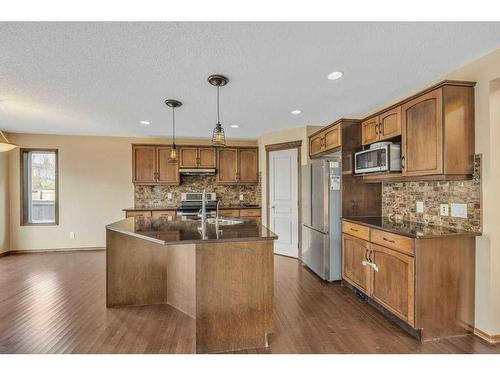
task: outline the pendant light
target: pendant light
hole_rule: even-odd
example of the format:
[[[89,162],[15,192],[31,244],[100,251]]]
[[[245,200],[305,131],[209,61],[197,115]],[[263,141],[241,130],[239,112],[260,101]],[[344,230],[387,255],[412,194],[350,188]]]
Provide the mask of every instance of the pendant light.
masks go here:
[[[0,152],[4,152],[9,151],[19,146],[10,142],[9,141],[6,137],[2,131],[0,131]]]
[[[219,90],[221,86],[225,86],[228,82],[228,78],[222,75],[215,74],[208,77],[208,82],[212,85],[217,87],[217,123],[213,131],[212,138],[212,146],[217,147],[222,147],[226,145],[226,142],[224,129],[220,123],[219,102]]]
[[[166,161],[170,164],[177,164],[178,162],[178,152],[177,147],[175,143],[175,108],[179,107],[183,104],[181,102],[173,99],[168,99],[164,101],[167,106],[172,108],[172,130],[173,128],[172,137],[172,143],[170,151],[168,161]]]

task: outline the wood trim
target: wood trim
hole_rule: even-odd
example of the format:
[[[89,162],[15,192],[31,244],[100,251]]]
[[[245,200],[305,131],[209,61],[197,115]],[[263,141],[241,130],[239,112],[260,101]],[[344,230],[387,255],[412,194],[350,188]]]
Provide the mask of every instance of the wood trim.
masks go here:
[[[473,176],[471,175],[452,175],[442,174],[422,176],[403,176],[402,173],[396,172],[384,172],[380,173],[377,173],[361,175],[357,175],[362,178],[364,183],[378,183],[386,181],[393,182],[400,182],[423,181],[454,181],[471,180]]]
[[[475,87],[476,82],[470,81],[446,80],[444,80],[419,92],[400,101],[396,103],[384,108],[381,110],[371,114],[361,120],[364,121],[375,116],[382,114],[387,111],[393,109],[398,106],[402,105],[420,96],[428,93],[443,86],[447,85],[452,86],[456,86]]]
[[[62,248],[44,249],[22,250],[11,250],[7,252],[3,253],[3,255],[25,254],[42,253],[65,252],[89,251],[105,251],[106,247],[81,247],[77,248]],[[2,256],[1,253],[0,256]]]
[[[477,328],[474,328],[473,334],[477,336],[490,344],[496,344],[500,343],[500,334],[492,335],[490,335],[481,330]]]
[[[313,133],[308,135],[309,138],[317,135],[331,127],[343,122],[360,122],[363,120],[357,119],[345,118],[341,118],[330,124],[325,126]]]
[[[270,210],[269,197],[270,197],[269,190],[269,152],[297,148],[297,152],[298,156],[297,160],[298,176],[298,247],[298,260],[302,259],[302,188],[302,172],[301,174],[302,157],[301,153],[302,147],[302,140],[285,142],[275,144],[265,145],[266,155],[266,224],[269,229]]]
[[[302,139],[297,141],[279,143],[275,144],[265,145],[265,150],[268,151],[275,151],[288,149],[297,148],[301,147],[302,143]]]
[[[59,225],[59,160],[58,149],[46,148],[20,148],[19,152],[20,170],[20,226],[55,226]],[[46,152],[54,152],[55,156],[55,219],[53,223],[30,223],[25,221],[24,198],[23,194],[24,188],[24,173],[23,154],[27,152],[33,152],[31,151]]]

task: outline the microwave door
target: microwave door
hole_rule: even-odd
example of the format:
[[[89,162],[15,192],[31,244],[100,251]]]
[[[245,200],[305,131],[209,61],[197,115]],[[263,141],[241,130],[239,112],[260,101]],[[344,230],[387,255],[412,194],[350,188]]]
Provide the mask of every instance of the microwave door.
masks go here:
[[[379,172],[388,170],[387,155],[387,148],[383,148],[366,150],[367,151],[360,152],[355,155],[355,164],[356,168],[355,172],[358,173]]]

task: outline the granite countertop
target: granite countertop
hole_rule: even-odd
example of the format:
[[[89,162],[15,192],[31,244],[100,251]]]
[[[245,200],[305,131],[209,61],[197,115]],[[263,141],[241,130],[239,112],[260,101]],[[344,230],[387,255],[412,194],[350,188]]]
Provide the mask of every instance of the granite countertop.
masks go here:
[[[203,238],[201,232],[198,228],[200,224],[200,220],[183,220],[178,218],[173,220],[169,220],[165,217],[154,218],[148,217],[132,217],[107,225],[107,229],[162,244],[189,243],[224,242],[267,240],[274,240],[279,237],[264,226],[260,225],[254,219],[240,219],[244,221],[239,224],[223,226],[219,226],[220,233],[217,235],[214,224],[207,224],[206,234],[206,238]]]
[[[481,233],[457,229],[443,226],[429,225],[421,223],[406,221],[396,221],[386,217],[344,217],[343,220],[363,225],[393,233],[413,238],[434,238],[450,236],[480,236]]]
[[[218,208],[221,209],[256,209],[261,208],[261,206],[257,204],[254,205],[250,204],[240,204],[238,205],[232,205],[222,206]]]
[[[124,208],[123,211],[162,211],[177,210],[181,208],[178,204],[177,206],[151,207],[144,207],[140,208],[136,207],[132,208]],[[254,205],[250,204],[241,204],[239,205],[232,205],[222,206],[218,208],[221,209],[246,209],[261,208],[261,206],[257,204]]]

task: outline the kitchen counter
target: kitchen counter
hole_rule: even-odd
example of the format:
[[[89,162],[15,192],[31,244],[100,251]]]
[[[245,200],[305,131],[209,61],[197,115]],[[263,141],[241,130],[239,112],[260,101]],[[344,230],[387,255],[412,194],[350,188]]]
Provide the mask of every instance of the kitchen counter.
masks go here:
[[[480,236],[481,233],[468,231],[442,226],[429,225],[421,223],[406,221],[396,221],[386,217],[344,217],[343,220],[359,224],[404,236],[414,238],[435,238],[451,236]]]
[[[150,217],[131,217],[109,225],[106,228],[110,230],[133,236],[155,242],[160,244],[222,242],[241,241],[272,240],[277,239],[277,235],[264,226],[259,224],[256,220],[249,218],[241,219],[243,223],[232,225],[219,225],[219,234],[216,233],[215,224],[207,224],[206,235],[204,239],[200,230],[198,229],[200,225],[200,220],[184,220],[177,218],[173,220],[163,217],[154,218]]]
[[[129,211],[174,211],[180,208],[180,206],[166,206],[164,207],[154,207],[134,208],[126,208],[122,210],[126,212]]]

